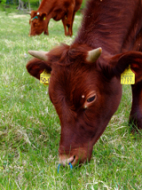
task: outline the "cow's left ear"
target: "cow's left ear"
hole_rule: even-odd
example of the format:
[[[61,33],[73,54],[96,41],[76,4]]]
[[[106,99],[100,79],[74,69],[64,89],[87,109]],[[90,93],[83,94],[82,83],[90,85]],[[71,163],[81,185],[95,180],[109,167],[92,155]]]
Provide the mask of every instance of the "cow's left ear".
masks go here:
[[[120,76],[124,71],[126,69],[130,66],[131,70],[135,73],[135,81],[136,83],[140,81],[141,79],[142,81],[142,53],[140,52],[135,51],[131,51],[126,53],[120,54],[119,54],[111,58],[109,63],[110,67],[108,70],[109,70],[109,74],[113,77],[113,76],[120,77]]]
[[[36,78],[40,80],[40,75],[44,70],[48,73],[52,72],[51,71],[51,68],[47,63],[46,61],[38,59],[39,58],[34,58],[28,62],[26,66],[27,69],[30,74],[31,75]]]

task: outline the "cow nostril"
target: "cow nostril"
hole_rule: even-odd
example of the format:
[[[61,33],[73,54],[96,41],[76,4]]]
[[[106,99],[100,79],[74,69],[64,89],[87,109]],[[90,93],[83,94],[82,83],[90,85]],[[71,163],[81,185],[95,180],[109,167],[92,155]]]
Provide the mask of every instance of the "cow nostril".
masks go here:
[[[74,154],[73,159],[70,163],[72,163],[70,164],[74,163],[76,156]]]
[[[65,156],[60,156],[60,161],[59,161],[61,165],[65,166],[71,164],[72,165],[76,165],[78,158],[77,160],[77,156],[73,155],[75,156],[72,156],[68,158],[64,157]]]

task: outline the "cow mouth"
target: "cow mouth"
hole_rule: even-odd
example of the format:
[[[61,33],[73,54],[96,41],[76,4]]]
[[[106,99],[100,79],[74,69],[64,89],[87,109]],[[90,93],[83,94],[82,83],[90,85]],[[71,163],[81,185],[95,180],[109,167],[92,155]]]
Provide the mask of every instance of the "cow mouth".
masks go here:
[[[77,164],[78,160],[76,156],[72,156],[69,158],[65,158],[65,156],[60,156],[59,160],[60,164],[64,165],[62,166],[68,166],[66,165],[72,164],[73,166]]]
[[[68,154],[68,152],[66,153],[67,152],[63,153],[62,153],[60,148],[59,152],[59,163],[64,166],[70,165],[71,164],[73,166],[77,165],[81,166],[84,163],[90,161],[92,153],[92,150],[93,146],[88,147],[90,148],[89,151],[86,147],[84,148],[72,149],[71,153],[70,151],[71,154]]]

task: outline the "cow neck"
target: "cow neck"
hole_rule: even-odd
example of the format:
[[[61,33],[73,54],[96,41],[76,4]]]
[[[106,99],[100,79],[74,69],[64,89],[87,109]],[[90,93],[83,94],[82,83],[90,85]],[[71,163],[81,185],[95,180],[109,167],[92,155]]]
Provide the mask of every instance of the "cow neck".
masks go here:
[[[87,4],[87,8],[84,14],[81,27],[75,40],[74,43],[83,44],[85,44],[89,46],[93,49],[98,47],[102,47],[103,51],[109,52],[112,55],[118,54],[122,52],[123,50],[128,51],[133,45],[133,40],[129,40],[134,31],[134,29],[139,30],[133,27],[136,25],[139,23],[135,23],[139,14],[137,12],[139,9],[137,6],[137,0],[136,1],[136,2],[133,0],[129,0],[132,5],[132,6],[128,6],[127,7],[128,0],[122,1],[118,0],[114,1],[112,0],[100,1],[96,1],[92,0]],[[131,7],[135,9],[135,14],[132,13],[134,10],[131,10]],[[126,9],[121,9],[121,7],[126,7]],[[137,19],[140,21],[141,17],[140,19]],[[129,12],[130,14],[127,13]]]
[[[50,0],[50,2],[45,0],[43,0],[40,5],[37,11],[38,12],[44,12],[48,14],[52,11],[53,7],[55,7],[54,2],[54,0]]]

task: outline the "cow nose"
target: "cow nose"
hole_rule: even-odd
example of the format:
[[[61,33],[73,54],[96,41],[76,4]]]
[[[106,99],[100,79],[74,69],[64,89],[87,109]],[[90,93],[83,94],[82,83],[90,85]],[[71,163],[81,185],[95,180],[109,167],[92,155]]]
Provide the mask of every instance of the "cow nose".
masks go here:
[[[63,166],[67,166],[70,162],[73,166],[76,165],[78,163],[78,159],[77,156],[72,156],[68,158],[64,155],[61,155],[59,158],[59,163],[63,165]]]

